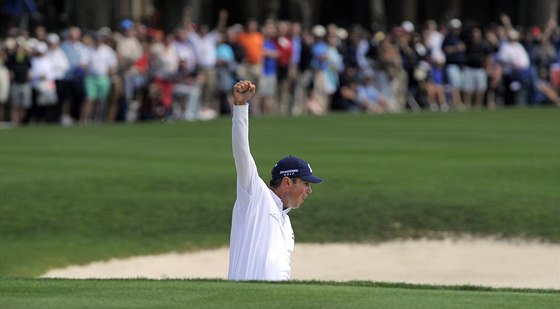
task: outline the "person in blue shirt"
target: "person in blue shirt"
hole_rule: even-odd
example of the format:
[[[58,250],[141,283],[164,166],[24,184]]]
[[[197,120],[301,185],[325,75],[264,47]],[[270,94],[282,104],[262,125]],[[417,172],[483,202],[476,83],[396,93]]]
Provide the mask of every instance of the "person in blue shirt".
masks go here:
[[[252,110],[257,114],[269,114],[274,111],[273,100],[276,95],[277,87],[277,69],[278,65],[279,51],[274,40],[276,33],[276,27],[274,21],[268,21],[263,28],[264,42],[264,54],[262,75],[259,84],[259,93],[262,105],[262,111]]]

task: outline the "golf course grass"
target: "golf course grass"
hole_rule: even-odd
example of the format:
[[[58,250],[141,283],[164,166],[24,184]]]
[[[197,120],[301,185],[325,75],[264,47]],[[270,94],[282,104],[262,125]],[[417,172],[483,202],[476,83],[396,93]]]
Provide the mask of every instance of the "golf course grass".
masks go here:
[[[263,179],[268,180],[271,167],[279,158],[290,154],[302,157],[310,162],[316,174],[326,179],[325,183],[313,187],[313,192],[302,207],[290,214],[298,242],[366,242],[439,235],[443,233],[538,239],[560,243],[560,142],[560,111],[556,109],[516,109],[493,112],[400,114],[379,116],[336,114],[323,117],[277,118],[252,118],[250,128],[251,149]],[[4,176],[0,178],[0,275],[37,276],[50,268],[108,258],[228,245],[232,205],[235,198],[235,173],[231,150],[231,120],[225,117],[216,121],[197,123],[157,123],[64,128],[39,126],[0,131],[0,169]]]
[[[421,286],[398,284],[380,284],[368,282],[350,282],[346,283],[318,282],[265,283],[212,281],[204,280],[168,280],[160,281],[138,280],[96,280],[0,279],[0,307],[5,308],[192,308],[359,308],[530,308],[552,308],[560,302],[560,293],[556,291],[518,290],[497,290],[473,287],[451,287]]]
[[[362,287],[313,283],[275,284],[235,284],[227,282],[185,281],[88,281],[21,279],[9,278],[39,276],[51,268],[110,258],[217,247],[228,245],[232,205],[235,199],[235,172],[231,151],[231,120],[227,117],[215,121],[191,123],[154,123],[106,125],[83,127],[34,126],[0,131],[0,308],[38,307],[44,301],[52,308],[79,307],[87,300],[85,307],[163,307],[184,302],[209,303],[206,307],[239,306],[244,296],[243,308],[279,306],[289,299],[288,307],[396,307],[408,302],[419,308],[450,307],[512,307],[539,308],[560,300],[558,294],[506,291],[492,292],[369,286]],[[364,115],[334,114],[322,117],[251,118],[250,131],[251,150],[263,179],[268,180],[271,167],[279,159],[289,154],[305,158],[325,183],[313,186],[313,192],[302,207],[290,214],[297,242],[377,242],[399,238],[438,237],[463,234],[560,242],[560,109],[536,108],[457,113],[409,113],[390,115]]]

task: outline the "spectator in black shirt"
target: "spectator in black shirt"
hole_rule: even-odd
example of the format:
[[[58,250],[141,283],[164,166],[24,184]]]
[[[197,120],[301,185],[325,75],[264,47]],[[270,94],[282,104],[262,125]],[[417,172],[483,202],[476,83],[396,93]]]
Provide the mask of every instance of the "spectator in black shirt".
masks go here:
[[[466,66],[464,69],[464,102],[468,110],[472,107],[472,99],[474,95],[474,101],[476,108],[480,109],[483,105],[484,95],[487,89],[488,84],[487,83],[488,77],[485,66],[488,60],[491,50],[489,43],[484,40],[480,29],[475,27],[470,31],[468,39],[468,44],[466,44]]]
[[[10,73],[11,83],[10,97],[11,109],[11,120],[14,125],[19,125],[22,121],[25,114],[32,104],[32,92],[29,74],[31,67],[31,60],[26,49],[27,41],[22,37],[18,37],[17,41],[17,45],[13,53],[8,50],[8,57],[6,62],[6,66]]]

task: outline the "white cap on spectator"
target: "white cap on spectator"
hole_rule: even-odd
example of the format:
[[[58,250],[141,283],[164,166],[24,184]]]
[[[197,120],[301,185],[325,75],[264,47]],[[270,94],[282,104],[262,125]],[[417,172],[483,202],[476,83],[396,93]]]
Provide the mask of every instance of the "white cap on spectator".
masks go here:
[[[326,34],[326,28],[324,26],[320,25],[315,25],[312,29],[312,34],[318,37],[324,37]]]
[[[56,44],[60,42],[60,37],[55,33],[49,33],[47,37],[47,41],[51,44]]]
[[[41,54],[43,54],[47,52],[48,51],[48,47],[47,44],[41,41],[38,41],[34,46],[35,52]]]
[[[235,33],[241,33],[239,32],[243,31],[243,25],[242,25],[238,23],[234,24],[228,28],[228,31],[231,31]]]
[[[347,39],[348,35],[348,31],[346,29],[342,28],[337,28],[336,35],[340,40],[344,40]]]
[[[513,41],[518,41],[520,39],[520,35],[518,31],[514,30],[510,30],[508,33],[508,38]]]
[[[450,20],[449,24],[451,28],[460,28],[462,27],[462,23],[459,19],[455,18]]]
[[[17,44],[16,39],[9,37],[11,38],[6,38],[3,45],[5,47],[3,48],[9,49],[11,50],[16,48]]]
[[[16,39],[17,46],[18,45],[22,47],[26,50],[29,50],[33,45],[29,44],[33,42],[29,42],[22,36],[18,36]]]
[[[112,34],[112,30],[108,27],[103,27],[99,29],[96,34],[99,36],[111,36]]]
[[[413,24],[413,23],[407,20],[406,20],[401,23],[401,27],[408,33],[414,32],[415,28]]]

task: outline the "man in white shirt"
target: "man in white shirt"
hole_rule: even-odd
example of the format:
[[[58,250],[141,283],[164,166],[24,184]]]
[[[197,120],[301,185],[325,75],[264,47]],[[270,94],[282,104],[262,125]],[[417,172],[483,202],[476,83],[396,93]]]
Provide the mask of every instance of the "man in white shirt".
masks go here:
[[[234,85],[233,93],[234,99],[232,131],[232,140],[233,152],[237,174],[237,198],[233,209],[231,234],[230,239],[229,280],[263,280],[272,281],[289,280],[291,276],[290,260],[294,247],[294,235],[289,218],[287,214],[290,210],[299,208],[306,198],[312,192],[311,183],[321,183],[322,179],[313,175],[310,165],[302,159],[290,156],[281,159],[272,169],[272,179],[268,187],[259,176],[255,162],[250,152],[248,134],[248,100],[256,93],[256,87],[249,81],[240,81]]]
[[[516,105],[524,105],[528,100],[527,94],[529,90],[529,80],[530,74],[529,70],[530,64],[530,57],[526,50],[520,42],[520,34],[515,30],[510,30],[508,34],[508,41],[504,42],[500,47],[497,55],[498,59],[502,65],[504,81],[506,86],[505,98],[505,104]]]

